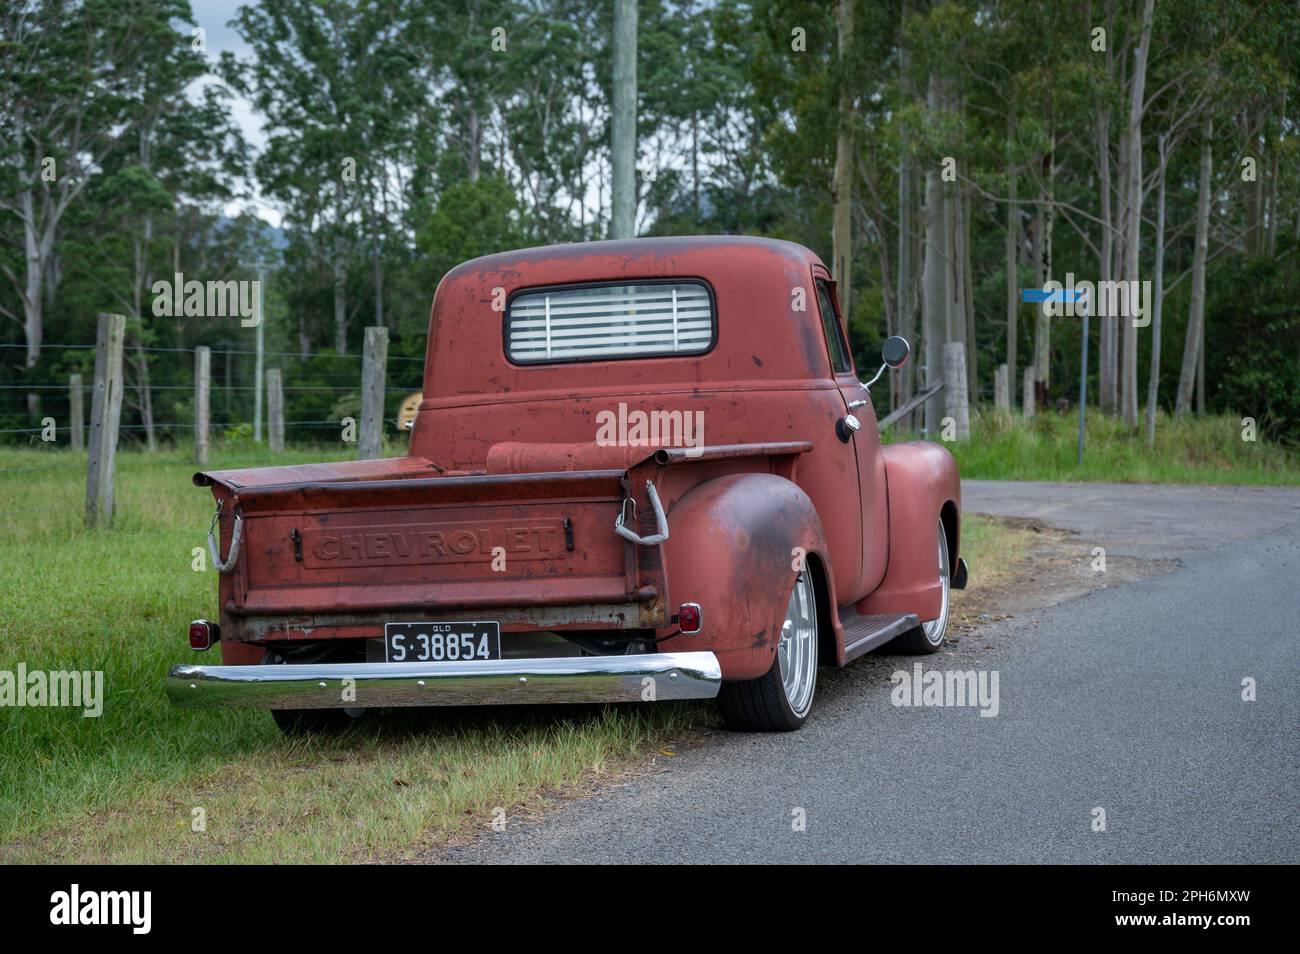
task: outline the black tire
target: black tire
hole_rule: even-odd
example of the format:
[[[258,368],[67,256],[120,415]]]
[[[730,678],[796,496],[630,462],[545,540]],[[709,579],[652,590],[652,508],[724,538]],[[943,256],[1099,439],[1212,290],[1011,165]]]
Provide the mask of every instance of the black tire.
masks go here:
[[[723,683],[717,698],[718,708],[727,727],[735,731],[758,732],[793,731],[799,729],[807,719],[807,715],[801,718],[794,713],[785,697],[777,661],[774,660],[772,669],[762,677],[753,680]]]
[[[805,627],[796,638],[808,640],[806,651],[811,653],[801,657],[805,665],[801,687],[803,708],[801,713],[792,705],[785,676],[782,671],[781,642],[769,672],[756,679],[723,683],[717,698],[719,710],[727,726],[736,731],[760,732],[793,731],[802,727],[811,713],[815,696],[819,641],[817,628],[818,616],[817,602],[809,573],[805,570],[796,578],[787,610],[783,634],[790,627],[791,613],[802,612],[812,623],[811,632]]]
[[[924,622],[919,626],[897,637],[887,644],[883,651],[911,655],[926,655],[938,652],[944,646],[950,615],[951,597],[949,553],[946,533],[941,519],[939,525],[938,553],[939,571],[942,588],[942,599],[940,615],[936,620]]]
[[[329,735],[338,734],[360,723],[365,717],[364,713],[356,714],[344,709],[304,709],[302,710],[271,710],[271,714],[276,724],[283,734],[289,737],[298,737],[308,735]]]

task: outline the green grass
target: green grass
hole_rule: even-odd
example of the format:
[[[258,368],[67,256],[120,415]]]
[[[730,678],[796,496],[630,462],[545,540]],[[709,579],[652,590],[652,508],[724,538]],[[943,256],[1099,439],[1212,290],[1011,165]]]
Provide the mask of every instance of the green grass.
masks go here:
[[[1300,453],[1262,440],[1243,441],[1240,417],[1218,416],[1171,418],[1161,415],[1157,420],[1155,447],[1149,450],[1142,434],[1130,434],[1119,418],[1089,409],[1083,465],[1076,464],[1077,413],[1040,414],[1027,421],[1021,415],[985,410],[972,413],[970,442],[944,442],[955,456],[962,478],[975,479],[1231,484],[1300,484]],[[908,440],[908,435],[889,433],[888,440]]]
[[[185,625],[196,616],[215,615],[216,575],[191,570],[192,548],[204,546],[212,496],[188,482],[194,467],[179,453],[121,453],[118,459],[116,520],[111,530],[90,533],[82,527],[85,457],[65,451],[0,449],[0,670],[103,670],[106,702],[99,719],[65,708],[0,708],[0,861],[182,861],[194,858],[224,861],[327,861],[399,856],[445,842],[470,826],[487,825],[496,806],[510,814],[619,771],[627,763],[711,718],[707,705],[445,713],[429,720],[396,719],[334,739],[287,742],[264,711],[178,710],[166,702],[161,683],[171,663],[200,658],[185,645]],[[213,468],[272,464],[270,457],[234,447],[213,455]],[[275,457],[277,463],[327,459],[331,452],[299,450]],[[196,806],[207,811],[207,833],[190,831],[191,812]]]

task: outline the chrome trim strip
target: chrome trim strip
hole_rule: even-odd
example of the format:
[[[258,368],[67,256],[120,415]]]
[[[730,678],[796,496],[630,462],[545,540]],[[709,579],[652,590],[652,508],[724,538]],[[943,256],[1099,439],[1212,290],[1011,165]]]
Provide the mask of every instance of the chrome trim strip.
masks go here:
[[[714,698],[722,683],[719,663],[712,652],[698,651],[617,656],[487,660],[435,663],[353,663],[331,664],[212,666],[184,664],[173,666],[165,683],[172,703],[189,708],[229,706],[274,709],[559,703],[663,701]],[[355,691],[345,699],[345,688]]]

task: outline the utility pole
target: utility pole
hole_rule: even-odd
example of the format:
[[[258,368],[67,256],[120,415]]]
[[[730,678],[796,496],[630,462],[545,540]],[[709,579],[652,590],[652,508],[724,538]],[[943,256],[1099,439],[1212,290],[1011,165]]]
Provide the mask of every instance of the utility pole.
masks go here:
[[[637,99],[637,0],[614,0],[611,170],[612,176],[610,237],[614,239],[631,238],[635,232],[636,188],[635,174]]]
[[[257,262],[240,262],[241,267],[256,268],[258,276],[258,320],[255,330],[254,436],[255,442],[260,443],[262,439],[264,384],[264,332],[266,317],[264,305],[265,274],[268,269],[273,270],[281,266],[267,262],[259,255]]]

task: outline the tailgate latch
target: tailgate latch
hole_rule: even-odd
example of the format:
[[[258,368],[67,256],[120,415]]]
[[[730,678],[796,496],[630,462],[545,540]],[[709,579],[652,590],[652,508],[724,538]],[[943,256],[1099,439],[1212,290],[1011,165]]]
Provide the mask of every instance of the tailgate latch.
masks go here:
[[[631,520],[636,520],[636,500],[630,497],[624,499],[620,513],[616,519],[614,527],[616,534],[638,545],[649,546],[658,545],[669,538],[669,530],[666,516],[656,490],[652,481],[646,480],[647,493],[656,518],[657,526],[657,533],[643,537],[630,529],[626,524],[628,505],[631,505]]]

